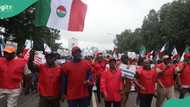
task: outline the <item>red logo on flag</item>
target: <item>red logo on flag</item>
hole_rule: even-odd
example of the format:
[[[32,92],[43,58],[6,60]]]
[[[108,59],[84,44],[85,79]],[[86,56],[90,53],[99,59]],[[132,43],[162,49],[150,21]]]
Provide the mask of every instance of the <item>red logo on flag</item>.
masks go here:
[[[56,11],[57,15],[57,16],[61,17],[65,17],[66,13],[66,8],[62,5],[58,7]]]

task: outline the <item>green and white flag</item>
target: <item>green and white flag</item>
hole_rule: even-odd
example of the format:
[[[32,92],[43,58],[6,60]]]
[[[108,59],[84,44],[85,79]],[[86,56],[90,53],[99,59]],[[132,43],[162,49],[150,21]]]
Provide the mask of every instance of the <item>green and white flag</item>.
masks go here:
[[[45,26],[56,29],[60,30],[65,29],[63,30],[74,31],[83,31],[84,26],[84,22],[86,14],[87,8],[87,4],[82,0],[39,0],[38,4],[37,5],[37,11],[36,15],[35,24],[38,26]]]
[[[146,52],[146,50],[145,46],[141,46],[141,48],[139,50],[139,55],[142,57],[144,57]]]
[[[187,53],[189,53],[189,47],[186,46],[186,47],[181,57],[180,61],[184,61],[184,55]]]

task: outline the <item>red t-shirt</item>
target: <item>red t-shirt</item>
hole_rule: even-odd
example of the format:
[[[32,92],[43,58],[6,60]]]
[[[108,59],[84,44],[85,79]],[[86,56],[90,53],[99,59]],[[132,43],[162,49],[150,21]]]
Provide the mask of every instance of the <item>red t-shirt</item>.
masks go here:
[[[146,89],[144,90],[140,90],[140,93],[145,94],[154,94],[155,92],[155,88],[157,77],[157,72],[154,70],[147,70],[143,69],[137,72],[138,78],[139,83]]]
[[[83,84],[85,83],[83,82],[87,80],[87,73],[90,68],[90,67],[89,63],[85,60],[81,60],[80,62],[76,63],[75,63],[71,61],[70,61],[63,65],[63,70],[66,75],[68,80],[67,85],[67,92],[66,96],[68,100],[74,100],[82,98],[89,96],[88,88],[87,85]]]
[[[168,88],[172,86],[173,86],[175,81],[174,80],[174,74],[176,66],[174,65],[169,65],[161,74],[159,80],[160,78],[160,80],[164,86],[164,87]]]
[[[95,80],[100,79],[101,74],[104,72],[105,68],[105,67],[102,66],[100,62],[99,64],[98,62],[94,64],[93,68],[93,72],[94,76],[93,74]]]
[[[184,64],[184,67],[182,71],[180,77],[182,86],[183,85],[190,85],[190,64]]]
[[[0,59],[0,88],[5,89],[16,89],[21,88],[21,83],[23,79],[25,66],[26,65],[26,61],[24,59],[20,58],[16,58],[10,61],[9,61],[3,57],[1,58]]]
[[[39,79],[38,88],[40,95],[45,96],[59,96],[60,94],[61,74],[62,73],[61,68],[60,66],[55,67],[51,68],[49,67],[45,64],[41,65],[39,65]]]
[[[118,71],[113,72],[109,70],[107,70],[107,72],[106,70],[102,76],[100,84],[101,84],[100,87],[101,85],[101,90],[104,94],[106,97],[106,99],[104,100],[109,101],[113,101],[117,102],[121,101],[121,93],[120,93],[123,88],[123,82],[121,78],[121,71],[118,70]]]

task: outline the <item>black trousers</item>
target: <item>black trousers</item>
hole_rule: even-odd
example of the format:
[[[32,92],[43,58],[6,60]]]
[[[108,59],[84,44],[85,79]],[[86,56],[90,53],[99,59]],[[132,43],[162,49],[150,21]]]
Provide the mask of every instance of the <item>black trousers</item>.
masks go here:
[[[60,107],[60,105],[59,98],[57,97],[48,97],[40,96],[40,98],[39,107]]]
[[[105,101],[105,107],[112,107],[113,104],[113,107],[121,107],[121,102],[113,102]]]
[[[98,103],[101,103],[101,98],[100,85],[100,79],[97,79],[96,83],[97,91],[97,95]]]
[[[151,107],[152,100],[153,98],[153,94],[139,94],[140,103],[140,107]]]
[[[88,107],[89,105],[89,97],[84,97],[86,98],[83,98],[75,100],[68,100],[68,103],[69,107]]]
[[[179,98],[181,99],[185,97],[185,94],[187,94],[187,92],[190,93],[190,88],[183,88],[181,89],[180,90],[180,94]]]

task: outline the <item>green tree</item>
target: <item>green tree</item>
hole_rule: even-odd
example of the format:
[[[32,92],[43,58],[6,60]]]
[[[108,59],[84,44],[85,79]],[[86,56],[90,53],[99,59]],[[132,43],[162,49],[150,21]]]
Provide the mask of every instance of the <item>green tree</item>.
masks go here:
[[[143,22],[141,33],[142,39],[143,37],[143,42],[145,46],[149,51],[155,49],[159,49],[161,45],[162,44],[166,41],[163,41],[163,37],[160,30],[160,26],[159,17],[158,13],[154,10],[150,10],[149,14],[146,16]]]
[[[167,37],[164,39],[172,41],[173,45],[174,43],[180,51],[181,52],[182,52],[185,46],[185,45],[190,44],[190,25],[190,1],[188,0],[179,0],[165,5],[160,9],[160,13],[161,29],[163,33]]]
[[[120,34],[118,34],[115,41],[115,45],[123,52],[129,50],[136,50],[138,46],[142,44],[146,47],[148,51],[153,50],[157,50],[161,48],[161,47],[164,43],[168,43],[170,48],[174,45],[176,46],[180,53],[182,53],[186,45],[190,45],[190,0],[177,0],[170,3],[167,3],[162,6],[158,12],[154,10],[150,10],[149,14],[145,17],[142,25],[141,28],[136,29],[133,33],[130,29],[126,30]]]
[[[138,52],[138,46],[139,48],[142,44],[142,39],[140,35],[141,30],[140,29],[136,29],[135,32],[133,32],[130,30],[126,30],[120,34],[116,35],[116,40],[114,42],[117,47],[118,47],[119,51],[119,52],[132,51]]]

